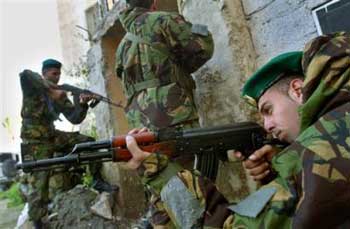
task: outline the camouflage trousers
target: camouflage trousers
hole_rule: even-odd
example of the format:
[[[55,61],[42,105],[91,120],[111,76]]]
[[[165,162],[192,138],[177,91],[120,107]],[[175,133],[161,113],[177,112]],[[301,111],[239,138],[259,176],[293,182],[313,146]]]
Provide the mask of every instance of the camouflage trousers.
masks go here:
[[[29,208],[29,216],[32,221],[40,220],[43,217],[48,213],[48,204],[53,197],[60,192],[66,191],[81,183],[81,174],[74,172],[68,171],[69,167],[51,171],[44,171],[32,172],[29,176],[28,180],[29,188],[28,200]],[[53,138],[41,140],[23,139],[22,148],[22,158],[28,158],[32,157],[33,160],[37,160],[51,158],[55,156],[63,156],[71,151],[75,144],[90,141],[94,141],[94,138],[81,134],[78,132],[65,132],[56,130]],[[97,163],[89,166],[89,169],[92,175],[98,173],[102,165],[101,163]]]
[[[151,223],[154,228],[175,228],[170,219],[164,207],[164,205],[159,195],[151,190],[148,190],[149,211],[150,211],[151,217]],[[194,156],[189,156],[185,158],[183,157],[178,159],[174,159],[175,162],[179,163],[182,167],[187,169],[189,170],[193,170],[194,168],[194,160],[195,160]],[[187,129],[198,128],[199,126],[198,120],[196,120],[177,126],[173,128],[178,128]]]

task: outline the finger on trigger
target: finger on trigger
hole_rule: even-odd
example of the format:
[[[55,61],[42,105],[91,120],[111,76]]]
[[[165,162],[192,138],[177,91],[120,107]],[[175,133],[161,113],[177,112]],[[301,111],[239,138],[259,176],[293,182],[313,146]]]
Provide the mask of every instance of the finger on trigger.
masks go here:
[[[268,163],[264,163],[260,165],[251,169],[249,169],[249,174],[253,176],[255,176],[263,173],[267,170],[269,170],[269,165]]]
[[[145,127],[144,127],[139,131],[140,133],[147,132],[148,132],[148,129]]]
[[[130,134],[135,134],[139,132],[139,129],[135,128],[131,130],[127,133]]]
[[[267,170],[263,173],[258,175],[253,177],[253,178],[255,181],[259,181],[266,177],[270,172],[270,170]]]
[[[265,161],[264,159],[252,160],[248,159],[250,160],[245,160],[243,163],[243,164],[246,169],[250,169],[258,166],[264,163]]]
[[[241,152],[237,151],[232,151],[234,156],[239,159],[243,159],[243,154]]]
[[[250,154],[249,159],[254,161],[260,159],[264,157],[265,155],[266,154],[271,151],[271,146],[269,145],[264,145],[263,147],[257,150],[251,155]]]

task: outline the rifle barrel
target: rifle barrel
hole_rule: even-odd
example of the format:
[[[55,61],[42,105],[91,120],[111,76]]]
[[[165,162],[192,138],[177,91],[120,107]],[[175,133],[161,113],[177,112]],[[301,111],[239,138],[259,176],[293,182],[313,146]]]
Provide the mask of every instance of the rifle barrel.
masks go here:
[[[85,164],[91,161],[101,160],[106,161],[111,161],[112,159],[112,152],[108,151],[104,152],[95,152],[89,153],[75,154],[71,154],[67,156],[63,157],[53,158],[40,160],[36,161],[37,160],[24,162],[16,165],[16,168],[30,171],[34,168],[47,168],[51,166],[64,165]]]

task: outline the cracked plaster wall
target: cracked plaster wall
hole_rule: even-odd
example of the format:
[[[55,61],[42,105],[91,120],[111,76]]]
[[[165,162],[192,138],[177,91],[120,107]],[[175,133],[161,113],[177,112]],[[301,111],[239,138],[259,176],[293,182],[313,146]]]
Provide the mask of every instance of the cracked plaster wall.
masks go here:
[[[259,66],[272,57],[282,52],[298,50],[302,49],[307,41],[317,36],[316,26],[312,17],[312,9],[328,1],[326,0],[246,0],[242,1],[247,20],[250,28],[257,56],[257,62]]]
[[[143,188],[135,172],[126,170],[118,163],[110,163],[106,162],[103,167],[103,174],[105,179],[110,183],[120,187],[115,208],[119,209],[116,213],[118,217],[138,218],[143,211],[145,206]],[[88,53],[88,65],[90,70],[89,77],[89,81],[92,90],[102,95],[107,96],[106,93],[108,93],[110,98],[115,101],[117,101],[111,95],[112,91],[107,92],[107,89],[114,85],[109,85],[111,81],[110,77],[116,77],[114,76],[110,76],[110,70],[108,64],[112,64],[108,61],[109,59],[110,53],[108,53],[110,47],[102,44],[106,40],[103,39],[94,43]],[[94,110],[97,132],[99,136],[99,139],[108,139],[115,135],[121,134],[119,131],[126,132],[120,129],[120,124],[115,119],[115,109],[121,109],[108,106],[106,103],[101,103],[93,109]]]
[[[200,120],[202,126],[210,126],[244,121],[248,119],[256,119],[255,113],[248,109],[244,103],[240,98],[240,89],[247,76],[252,73],[255,67],[255,52],[240,0],[221,1],[205,0],[187,0],[185,1],[178,1],[180,10],[186,19],[194,24],[203,24],[207,25],[209,30],[212,34],[215,43],[213,56],[203,67],[193,74],[196,81],[196,99]],[[232,201],[236,201],[240,199],[256,188],[255,184],[248,179],[244,171],[239,163],[226,163],[220,165],[218,178],[216,182],[220,190],[228,198]]]
[[[213,35],[215,46],[214,56],[200,70],[193,74],[197,84],[196,97],[202,126],[223,124],[246,120],[247,110],[242,109],[239,93],[246,74],[250,74],[254,68],[254,62],[249,59],[255,60],[255,55],[251,41],[249,32],[246,26],[243,12],[238,0],[228,4],[232,5],[234,4],[239,8],[233,9],[236,12],[231,12],[229,8],[224,1],[202,0],[188,0],[184,1],[179,1],[179,7],[186,19],[193,23],[205,24]],[[232,13],[236,15],[236,20],[232,20]],[[245,49],[245,53],[241,52]]]
[[[89,51],[87,55],[88,56],[87,61],[88,67],[90,71],[89,74],[89,82],[91,90],[102,95],[106,96],[106,87],[104,79],[104,71],[105,73],[103,62],[104,64],[104,58],[100,42],[98,42],[93,44]],[[95,118],[97,131],[100,139],[106,139],[113,135],[113,131],[108,104],[102,102],[92,110],[97,118]]]
[[[85,9],[90,6],[92,0],[86,1],[57,0],[57,7],[59,27],[60,35],[61,39],[62,53],[64,61],[64,68],[69,69],[75,66],[73,65],[78,63],[79,58],[84,58],[88,49],[90,45],[88,41],[88,34],[82,29],[87,27],[85,17],[85,11],[81,9]],[[82,27],[80,29],[76,26]]]

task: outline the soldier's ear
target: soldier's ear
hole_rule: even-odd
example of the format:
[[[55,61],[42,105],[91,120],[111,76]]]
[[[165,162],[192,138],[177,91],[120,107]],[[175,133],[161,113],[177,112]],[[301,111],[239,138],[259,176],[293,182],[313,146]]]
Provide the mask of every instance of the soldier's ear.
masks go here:
[[[301,105],[303,100],[302,88],[303,84],[303,80],[298,78],[295,78],[290,82],[289,87],[288,93],[289,97],[299,104]]]

